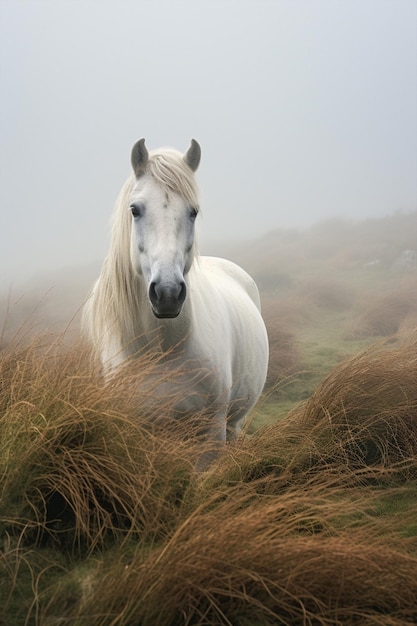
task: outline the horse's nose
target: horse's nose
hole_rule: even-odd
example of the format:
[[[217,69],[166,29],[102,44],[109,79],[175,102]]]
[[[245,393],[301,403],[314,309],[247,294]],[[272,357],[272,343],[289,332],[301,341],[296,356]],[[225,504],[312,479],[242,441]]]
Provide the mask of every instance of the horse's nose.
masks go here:
[[[181,280],[175,283],[164,283],[161,281],[152,281],[149,286],[149,299],[151,303],[154,315],[159,318],[174,318],[178,316],[186,297],[186,286],[185,281]]]

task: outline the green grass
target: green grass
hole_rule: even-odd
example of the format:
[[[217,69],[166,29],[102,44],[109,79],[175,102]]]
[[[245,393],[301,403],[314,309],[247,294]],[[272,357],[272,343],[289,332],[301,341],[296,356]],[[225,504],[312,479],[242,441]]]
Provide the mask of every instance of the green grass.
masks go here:
[[[279,381],[274,388],[268,390],[249,421],[249,432],[253,432],[263,425],[272,423],[284,417],[301,402],[308,399],[322,379],[337,365],[347,357],[364,349],[382,337],[366,337],[354,340],[347,340],[343,335],[345,326],[351,312],[335,312],[324,311],[314,320],[314,324],[307,324],[299,329],[297,345],[302,356],[298,370]]]

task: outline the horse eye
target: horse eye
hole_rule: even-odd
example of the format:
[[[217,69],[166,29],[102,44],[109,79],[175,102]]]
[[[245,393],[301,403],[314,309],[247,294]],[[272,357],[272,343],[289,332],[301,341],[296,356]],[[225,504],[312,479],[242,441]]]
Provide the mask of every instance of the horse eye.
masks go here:
[[[132,204],[130,207],[131,213],[134,218],[138,218],[142,216],[143,210],[141,206],[136,204]]]
[[[194,221],[196,219],[198,212],[196,208],[192,207],[190,210],[190,216],[192,221]]]

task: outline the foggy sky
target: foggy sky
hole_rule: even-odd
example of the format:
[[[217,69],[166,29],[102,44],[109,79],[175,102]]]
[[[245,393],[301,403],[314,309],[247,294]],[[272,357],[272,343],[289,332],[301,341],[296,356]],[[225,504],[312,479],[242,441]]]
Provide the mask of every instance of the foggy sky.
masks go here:
[[[198,176],[201,192],[200,248],[208,254],[213,240],[229,241],[259,236],[274,228],[306,225],[334,215],[358,219],[417,209],[417,3],[413,0],[43,0],[0,0],[0,288],[14,281],[31,280],[37,273],[66,266],[82,266],[105,257],[109,240],[109,221],[117,195],[130,170],[130,149],[136,140],[145,136],[149,150],[168,144],[185,152],[192,136],[200,142],[203,154]]]

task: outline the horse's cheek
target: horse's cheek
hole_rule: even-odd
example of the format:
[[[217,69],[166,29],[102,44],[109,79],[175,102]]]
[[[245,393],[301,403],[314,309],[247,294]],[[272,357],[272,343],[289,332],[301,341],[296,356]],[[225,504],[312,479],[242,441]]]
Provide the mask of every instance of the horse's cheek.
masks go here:
[[[132,233],[130,249],[130,258],[132,266],[135,272],[142,275],[143,271],[143,263],[141,257],[142,256],[140,250],[139,243],[134,233]]]

